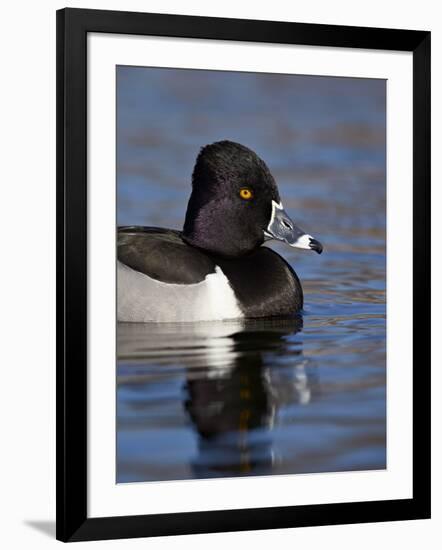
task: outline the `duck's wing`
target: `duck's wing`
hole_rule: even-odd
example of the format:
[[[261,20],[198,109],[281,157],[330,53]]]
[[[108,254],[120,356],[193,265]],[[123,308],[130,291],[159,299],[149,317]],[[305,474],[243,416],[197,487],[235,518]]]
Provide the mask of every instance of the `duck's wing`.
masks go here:
[[[118,228],[117,251],[118,260],[133,269],[161,282],[176,284],[195,284],[201,282],[209,274],[215,271],[215,264],[208,256],[183,241],[179,231],[161,228],[138,226],[127,226]]]

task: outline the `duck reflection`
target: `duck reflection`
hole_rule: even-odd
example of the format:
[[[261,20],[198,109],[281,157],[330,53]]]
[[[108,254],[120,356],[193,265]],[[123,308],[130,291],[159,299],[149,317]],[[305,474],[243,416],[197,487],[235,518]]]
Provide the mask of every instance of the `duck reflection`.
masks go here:
[[[196,437],[196,450],[187,459],[193,478],[271,474],[279,459],[275,443],[278,426],[278,414],[285,414],[284,425],[296,423],[297,408],[292,405],[307,405],[319,391],[316,369],[311,359],[304,356],[302,340],[299,333],[302,328],[302,317],[286,319],[267,319],[225,322],[168,324],[118,324],[118,353],[120,364],[119,384],[140,389],[136,403],[138,414],[144,403],[147,408],[150,404],[148,386],[155,396],[159,381],[183,376],[181,404],[169,395],[167,425],[177,426],[183,423],[183,412]],[[146,417],[142,422],[146,425],[158,426],[154,417]],[[161,417],[162,426],[165,421],[164,411]]]
[[[302,329],[302,317],[288,319],[247,321],[238,327],[218,325],[213,327],[207,350],[207,367],[196,372],[191,367],[187,373],[185,408],[198,434],[198,453],[191,465],[195,477],[217,477],[221,475],[241,475],[270,473],[277,458],[273,450],[272,432],[279,407],[287,402],[305,404],[309,402],[317,388],[313,369],[307,369],[307,362],[303,356],[301,340],[293,338]]]

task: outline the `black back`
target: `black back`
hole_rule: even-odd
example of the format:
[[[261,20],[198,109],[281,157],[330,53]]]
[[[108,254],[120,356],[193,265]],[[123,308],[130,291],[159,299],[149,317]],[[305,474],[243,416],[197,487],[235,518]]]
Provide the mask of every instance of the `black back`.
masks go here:
[[[159,281],[172,284],[193,284],[203,281],[207,275],[215,271],[215,264],[207,255],[190,246],[182,240],[180,232],[174,230],[140,226],[127,226],[118,228],[117,256],[120,261],[133,269]]]

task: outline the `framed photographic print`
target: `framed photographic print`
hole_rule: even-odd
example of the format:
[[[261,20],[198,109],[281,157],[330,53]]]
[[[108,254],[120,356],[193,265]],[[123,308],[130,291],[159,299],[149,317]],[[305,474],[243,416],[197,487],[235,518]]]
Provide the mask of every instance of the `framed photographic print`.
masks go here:
[[[76,9],[63,9],[57,17],[57,539],[70,541],[428,518],[430,510],[430,32]]]

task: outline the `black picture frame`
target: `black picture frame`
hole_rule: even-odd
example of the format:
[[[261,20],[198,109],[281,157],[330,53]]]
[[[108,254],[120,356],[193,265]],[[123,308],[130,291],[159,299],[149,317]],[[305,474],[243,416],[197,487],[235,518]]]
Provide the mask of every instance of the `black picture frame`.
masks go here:
[[[310,24],[78,9],[64,9],[57,12],[57,430],[57,525],[56,538],[62,541],[75,541],[261,529],[430,518],[430,32],[420,31]],[[90,32],[244,41],[319,46],[407,51],[413,54],[413,386],[413,499],[197,512],[87,518],[87,168],[87,37]]]

